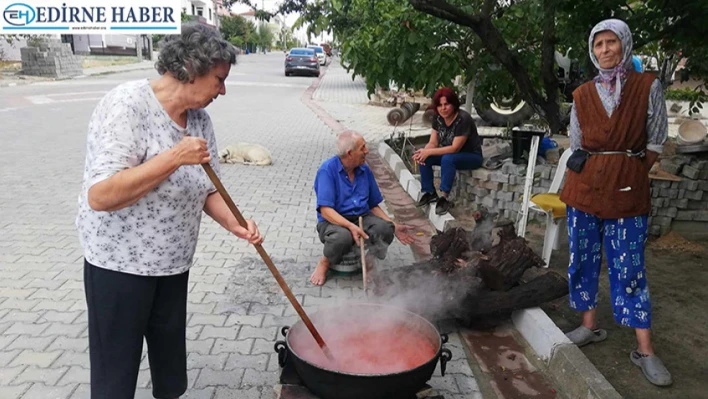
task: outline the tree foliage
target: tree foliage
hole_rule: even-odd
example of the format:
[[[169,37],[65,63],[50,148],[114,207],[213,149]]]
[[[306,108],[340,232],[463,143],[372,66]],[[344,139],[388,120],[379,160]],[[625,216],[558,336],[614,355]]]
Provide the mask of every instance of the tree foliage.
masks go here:
[[[708,55],[703,42],[708,34],[708,2],[704,0],[652,0],[636,1],[614,0],[388,0],[286,0],[279,7],[278,13],[300,12],[300,24],[308,25],[308,34],[330,31],[341,45],[343,63],[348,69],[365,78],[370,92],[377,85],[385,87],[391,82],[406,88],[423,90],[428,94],[441,86],[449,86],[457,75],[461,76],[464,82],[477,81],[480,95],[509,97],[516,94],[529,102],[555,133],[563,128],[560,89],[554,56],[556,50],[577,59],[584,68],[586,80],[595,74],[589,61],[587,40],[589,32],[596,23],[607,18],[625,19],[633,31],[636,52],[640,52],[646,44],[659,43],[665,50],[688,57],[685,74],[700,78],[707,78]],[[265,19],[270,15],[260,9],[256,14]],[[237,0],[249,4],[249,0]]]

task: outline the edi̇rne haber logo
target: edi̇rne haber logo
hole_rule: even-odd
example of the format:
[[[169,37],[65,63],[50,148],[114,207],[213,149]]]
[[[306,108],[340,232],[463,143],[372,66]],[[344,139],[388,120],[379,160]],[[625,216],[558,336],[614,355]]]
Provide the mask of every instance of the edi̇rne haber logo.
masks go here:
[[[11,2],[0,1],[2,16],[0,20],[0,31],[7,33],[17,33],[22,32],[32,34],[59,33],[56,31],[68,31],[74,34],[96,34],[119,33],[141,34],[161,32],[180,33],[180,0],[119,0],[101,1],[102,5],[98,6],[96,0],[76,0],[72,1],[46,0],[37,0],[26,2]]]

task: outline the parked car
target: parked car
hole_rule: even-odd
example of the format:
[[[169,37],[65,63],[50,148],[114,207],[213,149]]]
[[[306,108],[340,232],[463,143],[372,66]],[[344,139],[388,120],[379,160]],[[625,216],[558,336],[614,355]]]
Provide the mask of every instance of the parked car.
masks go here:
[[[315,51],[315,52],[319,61],[320,65],[326,65],[327,59],[327,55],[324,50],[322,46],[311,45],[307,47]]]
[[[306,48],[292,48],[287,54],[285,59],[284,70],[285,76],[289,76],[292,74],[305,74],[319,77],[320,73],[320,66],[319,61],[314,49]]]

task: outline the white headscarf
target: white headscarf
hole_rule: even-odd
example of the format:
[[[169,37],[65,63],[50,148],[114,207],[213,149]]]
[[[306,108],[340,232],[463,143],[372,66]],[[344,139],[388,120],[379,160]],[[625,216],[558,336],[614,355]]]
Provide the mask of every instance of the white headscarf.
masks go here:
[[[609,84],[610,92],[614,92],[616,104],[620,103],[622,87],[622,83],[626,80],[627,75],[633,68],[632,54],[633,46],[633,41],[631,32],[627,24],[623,21],[616,19],[607,19],[597,24],[592,30],[588,40],[590,58],[600,74],[595,79],[595,81]],[[603,31],[610,31],[616,34],[621,41],[623,54],[622,59],[618,65],[609,69],[601,68],[599,62],[594,54],[593,49],[595,35]]]

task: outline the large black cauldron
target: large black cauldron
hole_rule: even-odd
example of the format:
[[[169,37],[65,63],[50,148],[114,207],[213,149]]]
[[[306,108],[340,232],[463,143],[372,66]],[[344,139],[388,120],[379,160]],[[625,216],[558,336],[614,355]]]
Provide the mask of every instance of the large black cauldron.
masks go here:
[[[442,347],[447,341],[447,336],[439,333],[433,325],[421,316],[402,309],[374,304],[356,304],[324,309],[310,316],[316,327],[345,318],[349,321],[354,319],[361,323],[377,322],[383,311],[389,320],[398,319],[405,322],[406,328],[411,328],[430,342],[436,350],[432,358],[418,367],[394,374],[352,374],[326,369],[304,359],[293,351],[291,344],[293,337],[301,338],[303,334],[310,334],[303,322],[299,320],[292,328],[283,327],[281,331],[286,340],[275,342],[275,350],[279,355],[279,364],[283,368],[287,360],[293,364],[303,384],[316,395],[322,399],[407,399],[415,396],[416,392],[423,388],[432,375],[440,358],[442,376],[444,376],[447,362],[452,358],[450,350]]]

